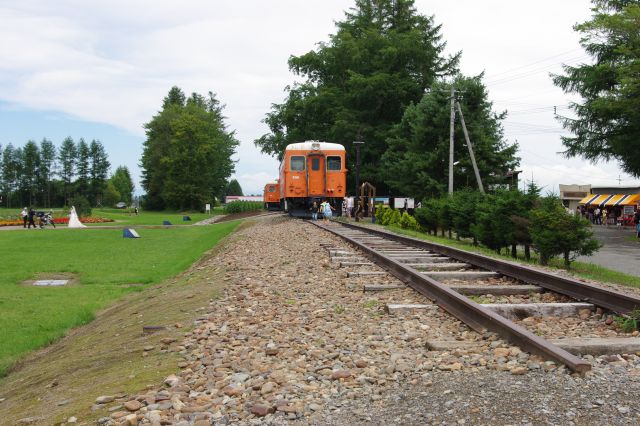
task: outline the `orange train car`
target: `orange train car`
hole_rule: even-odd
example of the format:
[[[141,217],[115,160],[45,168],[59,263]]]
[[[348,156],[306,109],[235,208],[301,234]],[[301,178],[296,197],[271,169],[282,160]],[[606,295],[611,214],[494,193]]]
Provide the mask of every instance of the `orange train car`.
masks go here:
[[[322,200],[327,199],[335,210],[335,215],[340,215],[342,202],[346,192],[346,152],[344,146],[334,143],[315,141],[304,142],[291,144],[286,147],[280,169],[280,196],[282,208],[292,216],[305,217],[311,217],[310,208],[315,200],[319,205]]]
[[[266,210],[271,211],[276,211],[281,210],[280,201],[280,187],[278,182],[271,183],[267,183],[264,188],[264,194],[263,198]]]

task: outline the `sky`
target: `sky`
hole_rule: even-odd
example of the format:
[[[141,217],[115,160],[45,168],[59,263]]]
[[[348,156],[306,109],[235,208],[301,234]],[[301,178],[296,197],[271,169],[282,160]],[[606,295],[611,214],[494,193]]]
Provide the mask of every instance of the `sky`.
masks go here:
[[[133,173],[139,194],[139,161],[145,136],[143,125],[159,110],[163,98],[174,84],[187,93],[213,91],[224,106],[228,129],[233,130],[241,143],[236,154],[236,177],[246,194],[261,194],[265,183],[277,178],[278,161],[259,152],[252,142],[269,130],[262,121],[272,104],[284,101],[285,88],[298,78],[288,71],[287,58],[313,50],[335,32],[335,22],[344,19],[344,12],[354,5],[354,0],[238,0],[231,2],[204,0],[166,1],[149,0],[109,1],[59,0],[54,2],[43,0],[0,1],[0,144],[19,145],[46,137],[58,146],[65,137],[99,139],[107,150],[113,168],[125,164]],[[563,150],[559,137],[565,132],[554,116],[554,105],[559,115],[570,115],[567,104],[574,99],[552,85],[549,73],[560,73],[562,63],[573,65],[590,60],[580,47],[572,26],[590,18],[590,2],[583,0],[521,2],[497,0],[473,1],[415,0],[418,13],[434,16],[450,54],[462,50],[461,71],[468,76],[483,73],[496,112],[507,110],[509,114],[504,123],[506,141],[520,145],[522,179],[533,180],[547,192],[558,193],[558,184],[591,184],[595,186],[640,185],[640,181],[622,173],[617,163],[592,164],[580,159],[567,159],[558,154]]]

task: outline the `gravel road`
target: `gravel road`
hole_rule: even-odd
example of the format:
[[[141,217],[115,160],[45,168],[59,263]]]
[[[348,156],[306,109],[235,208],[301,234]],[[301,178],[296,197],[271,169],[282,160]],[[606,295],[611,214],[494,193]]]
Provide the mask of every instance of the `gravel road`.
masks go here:
[[[405,316],[388,315],[383,308],[386,303],[431,303],[407,288],[372,294],[362,292],[364,283],[400,284],[393,277],[347,278],[345,271],[332,263],[320,243],[329,243],[349,249],[342,241],[303,221],[274,216],[256,219],[257,225],[242,230],[238,243],[228,246],[207,268],[226,267],[224,298],[212,300],[192,331],[185,334],[183,341],[166,341],[166,349],[180,356],[179,371],[141,393],[124,397],[97,394],[94,408],[103,414],[100,425],[169,424],[202,426],[212,424],[400,424],[474,424],[509,425],[593,424],[630,425],[640,421],[637,397],[640,393],[640,357],[635,354],[589,358],[595,369],[583,377],[570,374],[565,368],[526,353],[489,333],[477,334],[439,308]],[[476,341],[475,347],[443,352],[426,350],[425,343],[430,339]]]

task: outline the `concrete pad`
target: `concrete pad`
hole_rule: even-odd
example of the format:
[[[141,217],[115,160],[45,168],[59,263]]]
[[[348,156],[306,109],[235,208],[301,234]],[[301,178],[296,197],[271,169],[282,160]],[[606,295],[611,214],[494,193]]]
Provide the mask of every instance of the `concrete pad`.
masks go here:
[[[541,287],[533,285],[493,285],[489,286],[473,285],[453,285],[448,288],[464,295],[482,295],[486,294],[499,295],[525,295],[531,293],[540,293],[544,290]]]
[[[594,310],[595,306],[588,303],[531,303],[529,304],[482,304],[482,306],[508,319],[520,319],[528,317],[563,317],[578,316],[580,310],[587,309]]]
[[[398,314],[413,313],[421,311],[430,311],[439,309],[437,305],[417,304],[386,304],[386,311],[390,314]]]
[[[466,269],[472,266],[466,263],[457,263],[437,262],[433,262],[433,263],[422,265],[418,267],[413,268],[421,271],[426,270],[440,270],[444,271],[449,270],[449,271]]]
[[[552,339],[550,342],[575,355],[590,355],[597,356],[602,355],[625,354],[630,354],[640,352],[640,338],[636,337],[623,338],[619,337],[615,338],[580,338]]]
[[[437,272],[422,272],[422,274],[429,276],[434,279],[439,280],[457,279],[458,280],[471,280],[491,278],[496,278],[500,276],[500,274],[495,272],[485,271],[443,271]]]
[[[347,277],[355,277],[374,276],[383,276],[388,274],[386,272],[372,271],[362,271],[360,272],[349,272],[347,273]]]
[[[33,285],[38,286],[62,286],[66,285],[69,281],[70,280],[38,280],[33,283]]]

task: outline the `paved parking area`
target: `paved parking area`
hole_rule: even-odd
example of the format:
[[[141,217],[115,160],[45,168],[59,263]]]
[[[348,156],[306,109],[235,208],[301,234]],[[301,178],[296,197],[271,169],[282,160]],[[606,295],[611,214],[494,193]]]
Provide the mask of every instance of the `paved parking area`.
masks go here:
[[[604,246],[597,253],[592,256],[581,256],[577,260],[596,264],[604,267],[631,275],[640,276],[640,240],[629,239],[635,237],[635,229],[629,228],[607,227],[605,226],[593,225],[594,234]]]

